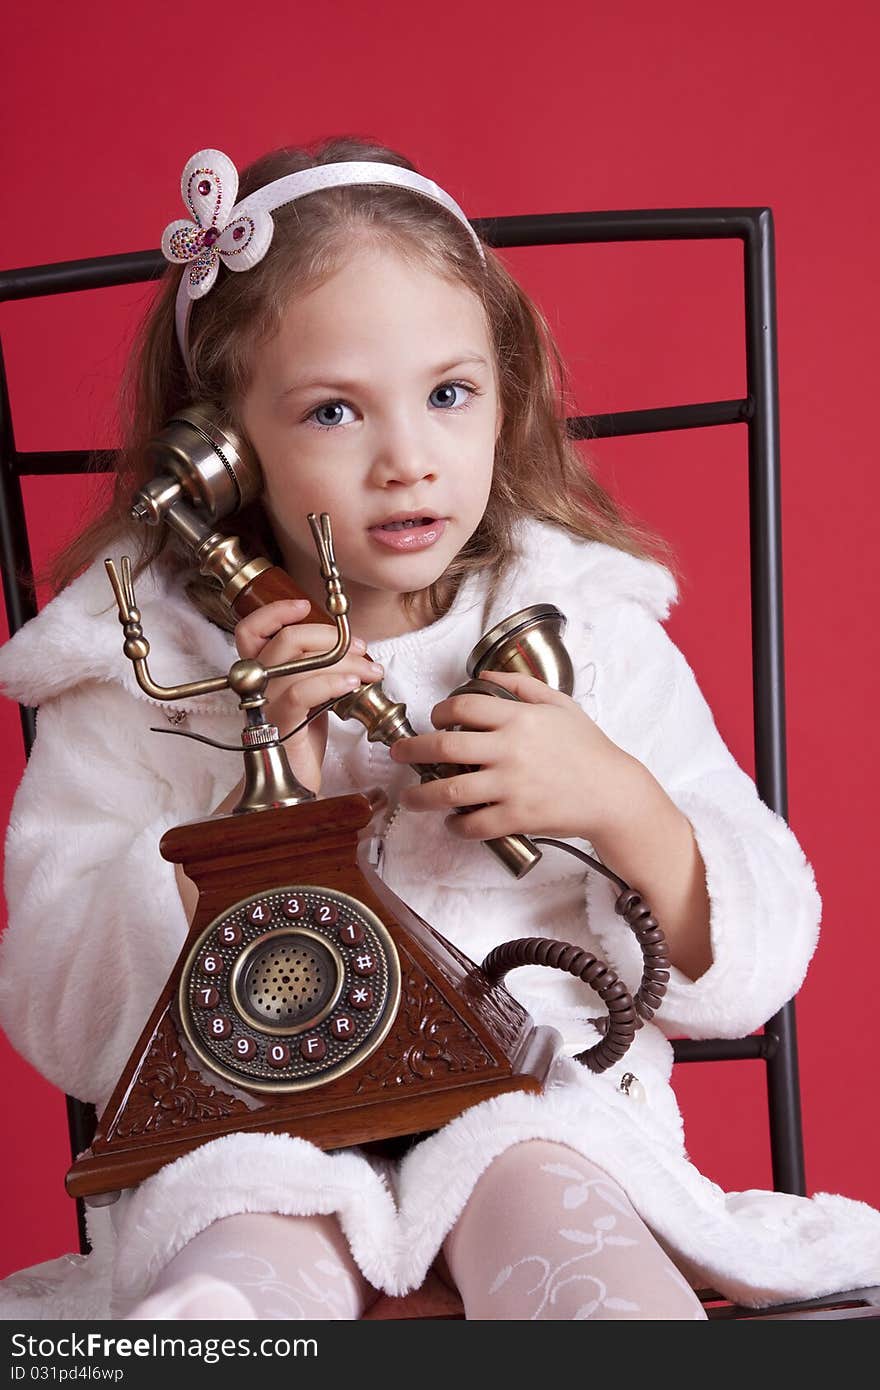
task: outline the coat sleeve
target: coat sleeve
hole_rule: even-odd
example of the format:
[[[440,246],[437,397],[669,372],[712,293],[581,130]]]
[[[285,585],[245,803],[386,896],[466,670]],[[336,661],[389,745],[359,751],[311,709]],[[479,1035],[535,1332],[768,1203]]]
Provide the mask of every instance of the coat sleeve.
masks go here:
[[[710,907],[711,967],[695,982],[673,966],[664,1002],[654,1021],[668,1037],[742,1037],[759,1028],[798,991],[817,943],[821,906],[813,871],[790,827],[759,798],[754,782],[739,766],[720,735],[689,663],[657,619],[639,603],[623,602],[601,617],[594,630],[597,667],[598,722],[610,738],[644,764],[689,820],[705,866]],[[637,943],[613,910],[614,887],[598,874],[590,874],[587,889],[590,923],[612,962],[632,988],[639,983],[642,962]]]
[[[172,866],[159,855],[158,842],[164,831],[184,818],[176,789],[152,769],[144,730],[154,711],[113,684],[87,682],[40,705],[32,754],[13,804],[6,846],[5,882],[9,924],[0,944],[0,1021],[14,1047],[49,1080],[78,1099],[105,1104],[169,975],[186,933],[186,919]]]

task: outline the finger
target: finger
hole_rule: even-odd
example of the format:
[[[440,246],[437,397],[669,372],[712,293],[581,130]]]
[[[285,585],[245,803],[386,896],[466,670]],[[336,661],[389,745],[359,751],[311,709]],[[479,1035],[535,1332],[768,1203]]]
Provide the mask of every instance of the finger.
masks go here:
[[[498,795],[497,781],[490,772],[480,769],[430,781],[404,788],[400,796],[400,803],[408,809],[419,811],[459,811],[463,808],[472,807],[491,800]]]
[[[438,732],[419,734],[414,737],[400,739],[390,748],[390,756],[394,761],[404,763],[445,763],[490,766],[500,750],[497,741],[493,739],[491,732],[482,732],[451,730],[442,730]]]
[[[460,724],[470,730],[493,731],[504,727],[517,715],[514,702],[487,694],[469,693],[447,697],[431,710],[431,722],[438,728],[448,728]]]
[[[311,670],[327,674],[353,676],[357,678],[357,684],[369,684],[381,679],[385,672],[381,664],[373,662],[366,657],[349,654],[328,666],[314,667],[309,671],[281,677],[279,679],[297,684],[311,675]],[[287,663],[275,662],[279,665]]]
[[[320,626],[305,628],[286,626],[262,646],[255,642],[255,650],[249,651],[249,655],[257,657],[264,666],[276,666],[328,655],[336,646],[336,634],[333,628]],[[353,641],[340,661],[360,659],[364,652],[364,643]]]
[[[260,655],[265,645],[274,639],[284,644],[285,652],[289,651],[293,656],[325,651],[332,648],[336,641],[337,629],[329,621],[325,624],[305,623],[301,621],[309,607],[306,601],[283,600],[272,603],[252,612],[235,627],[235,642],[241,656],[251,658]],[[353,636],[348,650],[361,653],[366,649],[365,640]]]
[[[562,704],[569,702],[571,698],[540,679],[524,673],[495,671],[484,671],[479,678],[493,681],[509,691],[522,701],[531,703]]]
[[[258,658],[264,665],[279,664],[329,652],[334,648],[336,641],[335,629],[329,626],[314,626],[304,627],[284,625],[279,631],[265,640],[255,637],[247,631],[236,636],[236,643],[242,655],[251,658]],[[357,656],[363,652],[363,647],[352,643],[348,650]]]
[[[461,839],[477,841],[495,839],[508,835],[529,833],[519,826],[512,824],[510,816],[501,804],[479,806],[470,812],[449,814],[445,819],[444,823],[449,832]]]
[[[305,675],[282,691],[273,703],[274,708],[305,713],[337,693],[357,689],[362,682],[356,673],[339,671],[334,669],[328,672],[316,672]]]
[[[375,678],[356,669],[341,669],[334,667],[305,674],[287,684],[270,702],[273,711],[282,712],[292,724],[313,708],[331,698],[340,698],[345,694],[357,689]]]
[[[235,629],[235,642],[243,656],[252,656],[252,651],[244,652],[241,646],[242,642],[249,648],[256,646],[257,650],[284,626],[300,623],[308,612],[311,606],[307,600],[279,600],[257,608],[238,623]]]

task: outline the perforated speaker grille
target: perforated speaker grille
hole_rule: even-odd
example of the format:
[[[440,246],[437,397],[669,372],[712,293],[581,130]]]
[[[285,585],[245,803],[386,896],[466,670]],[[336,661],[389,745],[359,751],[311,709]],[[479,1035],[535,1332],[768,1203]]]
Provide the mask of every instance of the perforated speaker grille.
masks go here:
[[[305,1024],[325,1011],[337,987],[338,973],[333,956],[319,941],[297,933],[274,938],[255,950],[240,982],[238,994],[241,1005],[256,1023],[287,1027]]]

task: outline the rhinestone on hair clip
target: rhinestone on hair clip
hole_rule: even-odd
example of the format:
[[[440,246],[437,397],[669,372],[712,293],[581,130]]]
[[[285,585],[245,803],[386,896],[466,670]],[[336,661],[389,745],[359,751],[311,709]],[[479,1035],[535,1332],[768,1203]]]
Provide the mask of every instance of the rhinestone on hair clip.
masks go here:
[[[172,221],[163,232],[161,250],[168,261],[189,266],[181,278],[176,305],[176,333],[185,364],[191,367],[188,349],[188,327],[193,301],[207,294],[216,281],[221,261],[231,271],[249,270],[264,257],[272,241],[274,226],[271,211],[319,189],[347,185],[394,185],[410,189],[446,207],[467,229],[485,266],[485,249],[459,205],[436,183],[404,167],[376,161],[342,161],[308,168],[266,184],[237,204],[238,174],[233,162],[219,150],[207,149],[195,153],[185,165],[181,180],[182,198],[193,218]]]

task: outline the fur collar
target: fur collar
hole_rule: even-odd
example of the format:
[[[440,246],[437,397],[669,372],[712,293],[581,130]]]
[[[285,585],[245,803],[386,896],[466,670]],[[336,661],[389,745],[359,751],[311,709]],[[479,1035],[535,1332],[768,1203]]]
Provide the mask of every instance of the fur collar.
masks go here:
[[[131,662],[123,654],[123,634],[113,593],[101,556],[29,621],[0,650],[0,684],[8,697],[34,707],[82,682],[90,680],[118,682],[140,698],[159,705],[138,687]],[[159,684],[180,684],[228,669],[236,655],[231,635],[210,622],[194,608],[169,568],[160,564],[143,572],[135,581],[135,592],[144,632],[150,644],[149,664],[151,675]],[[175,702],[177,708],[209,710],[235,708],[228,691],[191,703]],[[118,565],[122,553],[137,553],[129,538],[123,537],[110,550]]]
[[[35,707],[86,679],[119,683],[141,699],[150,699],[138,687],[131,664],[123,655],[121,624],[101,556],[0,649],[0,685],[7,697]],[[517,551],[492,610],[509,612],[507,595],[528,593],[530,602],[561,601],[575,589],[582,598],[585,616],[611,604],[634,600],[662,621],[679,595],[671,572],[656,561],[639,559],[604,543],[578,539],[548,523],[524,518],[517,533]],[[134,587],[145,633],[151,645],[149,664],[154,679],[161,684],[179,684],[227,669],[236,655],[232,636],[207,620],[188,601],[177,579],[161,564],[139,576]],[[228,691],[192,703],[175,702],[178,709],[233,710],[236,704]],[[126,547],[121,539],[117,554]]]

